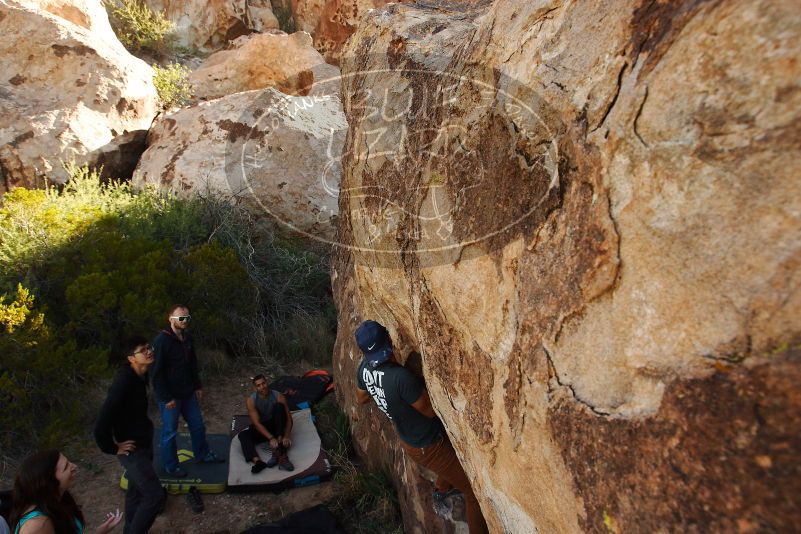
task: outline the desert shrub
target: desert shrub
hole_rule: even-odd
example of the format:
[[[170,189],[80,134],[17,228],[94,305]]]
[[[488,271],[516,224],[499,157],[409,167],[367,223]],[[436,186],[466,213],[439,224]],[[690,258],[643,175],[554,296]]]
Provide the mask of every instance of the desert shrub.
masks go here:
[[[132,53],[146,51],[161,54],[167,54],[175,44],[174,24],[160,13],[152,11],[142,0],[105,0],[105,4],[112,27],[121,43]]]
[[[83,385],[94,381],[105,372],[105,353],[95,348],[79,348],[75,341],[63,336],[49,324],[30,291],[19,284],[14,294],[0,296],[0,367],[0,429],[0,448],[7,451],[27,445],[58,446],[66,436],[71,435],[85,408],[82,402]]]
[[[182,65],[176,63],[172,63],[164,67],[153,65],[154,73],[153,80],[162,108],[167,109],[184,106],[189,102],[192,96],[192,87],[188,79],[189,73],[189,69]]]
[[[296,32],[296,26],[292,9],[291,0],[272,0],[272,10],[279,23],[279,28],[283,31],[290,34]]]
[[[86,394],[105,372],[102,364],[120,338],[136,332],[153,336],[164,323],[164,311],[175,301],[190,305],[197,342],[221,355],[257,357],[277,371],[300,359],[318,366],[330,361],[335,334],[335,316],[325,254],[308,250],[305,244],[258,226],[248,212],[226,199],[202,193],[186,200],[150,189],[138,191],[124,183],[103,183],[97,171],[68,164],[71,180],[61,188],[51,187],[40,190],[15,189],[4,196],[0,212],[0,327],[0,406],[13,406],[2,414],[2,426],[19,446],[35,445],[77,430],[91,403]],[[221,360],[214,368],[225,368]]]
[[[120,338],[133,332],[154,335],[163,322],[165,309],[173,302],[185,302],[192,307],[198,338],[206,347],[222,347],[230,354],[243,354],[251,348],[251,318],[259,313],[259,293],[235,250],[212,237],[217,229],[201,199],[182,200],[150,190],[135,192],[125,183],[102,184],[98,173],[85,168],[70,167],[73,178],[63,189],[28,190],[20,188],[6,194],[0,212],[0,318],[3,328],[0,336],[0,397],[3,431],[21,438],[16,444],[40,444],[80,427],[74,423],[87,413],[80,401],[103,374],[106,358]],[[32,422],[41,430],[32,431]],[[214,208],[225,209],[220,202]]]

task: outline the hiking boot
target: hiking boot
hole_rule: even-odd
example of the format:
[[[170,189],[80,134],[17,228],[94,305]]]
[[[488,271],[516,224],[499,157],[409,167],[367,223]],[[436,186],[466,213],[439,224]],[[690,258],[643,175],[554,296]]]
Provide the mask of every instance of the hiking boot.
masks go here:
[[[189,492],[187,495],[187,500],[193,512],[197,514],[204,511],[204,505],[201,498],[200,494],[198,490],[195,486],[189,487]]]
[[[281,470],[288,471],[292,471],[294,470],[294,466],[290,460],[289,460],[287,455],[283,455],[278,462],[280,471]]]
[[[176,478],[183,478],[187,476],[187,471],[179,466],[172,470],[164,468],[164,472],[171,477]]]
[[[210,450],[201,461],[201,463],[225,463],[226,459],[220,458],[214,451]]]

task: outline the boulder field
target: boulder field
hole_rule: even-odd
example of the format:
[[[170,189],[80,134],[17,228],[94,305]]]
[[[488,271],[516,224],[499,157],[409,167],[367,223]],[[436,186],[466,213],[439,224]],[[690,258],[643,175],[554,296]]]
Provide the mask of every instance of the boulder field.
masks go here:
[[[356,406],[353,377],[360,355],[352,334],[362,319],[377,319],[391,330],[399,358],[419,370],[476,491],[492,532],[762,532],[795,530],[801,508],[801,393],[801,268],[801,63],[801,12],[781,0],[668,2],[587,0],[582,2],[497,0],[469,2],[435,1],[392,5],[367,13],[341,54],[343,105],[350,128],[344,145],[337,250],[332,276],[340,321],[334,359],[339,398],[352,420],[356,442],[371,464],[390,467],[399,490],[407,532],[438,532],[447,527],[431,515],[430,485],[419,470],[401,454],[390,422],[374,407]]]

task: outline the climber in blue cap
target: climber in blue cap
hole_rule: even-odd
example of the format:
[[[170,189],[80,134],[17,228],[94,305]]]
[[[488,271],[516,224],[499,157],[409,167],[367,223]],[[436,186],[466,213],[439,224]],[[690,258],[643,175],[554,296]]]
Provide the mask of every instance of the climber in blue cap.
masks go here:
[[[357,399],[360,404],[365,404],[372,398],[380,410],[391,419],[401,439],[401,445],[412,460],[438,474],[433,495],[435,503],[442,501],[457,489],[464,495],[467,519],[470,534],[483,534],[488,532],[486,523],[469,481],[457,457],[440,420],[434,411],[425,385],[421,379],[396,361],[390,335],[384,326],[374,320],[366,320],[355,331],[356,342],[364,356],[357,370]]]

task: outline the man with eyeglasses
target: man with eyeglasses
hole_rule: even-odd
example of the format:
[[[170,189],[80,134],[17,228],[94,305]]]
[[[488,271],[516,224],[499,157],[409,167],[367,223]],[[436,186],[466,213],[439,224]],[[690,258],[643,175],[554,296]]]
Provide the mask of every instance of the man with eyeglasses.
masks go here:
[[[153,384],[162,422],[162,430],[160,444],[163,470],[171,477],[182,478],[187,476],[187,471],[180,467],[177,452],[177,437],[179,416],[183,417],[189,428],[194,457],[198,462],[213,463],[225,462],[208,445],[205,427],[200,406],[203,394],[193,340],[189,332],[190,316],[189,309],[183,305],[173,305],[167,315],[169,323],[154,340],[155,362],[153,370]]]
[[[120,352],[124,361],[108,391],[107,397],[100,411],[94,430],[95,441],[103,452],[116,455],[125,470],[129,485],[125,500],[125,521],[124,534],[135,534],[148,532],[157,514],[163,509],[166,495],[152,465],[153,453],[153,424],[148,416],[147,383],[147,372],[154,360],[152,348],[148,344],[147,339],[141,336],[135,336],[123,341]]]

